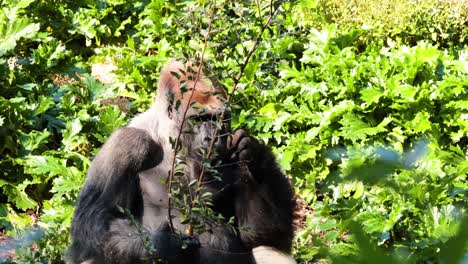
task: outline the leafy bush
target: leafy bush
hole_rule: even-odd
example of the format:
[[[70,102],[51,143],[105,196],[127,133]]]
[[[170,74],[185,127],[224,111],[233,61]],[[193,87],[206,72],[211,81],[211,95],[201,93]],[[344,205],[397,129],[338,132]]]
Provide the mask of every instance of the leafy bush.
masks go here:
[[[463,45],[468,43],[468,2],[461,0],[454,0],[446,1],[434,0],[412,1],[407,0],[389,1],[385,0],[357,1],[330,0],[332,1],[319,1],[317,8],[319,13],[322,14],[325,20],[331,23],[336,23],[342,32],[345,32],[356,29],[362,29],[364,33],[360,40],[365,43],[369,43],[377,41],[383,43],[395,41],[399,43],[414,45],[419,41],[424,40],[446,47],[450,45]]]
[[[393,48],[369,46],[365,52],[359,52],[353,47],[340,47],[335,27],[320,32],[312,31],[299,65],[285,64],[279,65],[279,77],[275,80],[276,88],[257,92],[254,98],[262,103],[243,108],[240,121],[259,133],[260,137],[273,142],[284,169],[291,175],[303,198],[314,206],[315,214],[297,242],[307,244],[306,249],[298,248],[298,255],[306,258],[318,253],[320,248],[312,248],[303,239],[317,240],[315,244],[331,246],[329,254],[348,255],[359,254],[353,240],[346,231],[351,220],[362,224],[364,233],[372,237],[377,243],[402,255],[412,253],[411,261],[434,261],[437,253],[447,239],[455,234],[460,226],[460,219],[466,205],[467,177],[466,142],[467,128],[465,103],[467,99],[467,50],[450,55],[429,44],[421,43],[415,47],[404,46]]]

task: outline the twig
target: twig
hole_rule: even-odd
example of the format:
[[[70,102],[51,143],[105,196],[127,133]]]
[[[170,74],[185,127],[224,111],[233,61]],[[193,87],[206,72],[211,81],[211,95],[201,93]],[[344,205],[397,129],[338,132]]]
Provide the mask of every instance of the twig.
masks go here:
[[[183,114],[182,119],[181,125],[179,129],[174,148],[174,153],[172,159],[170,172],[168,178],[168,220],[172,232],[176,231],[173,224],[171,212],[172,212],[172,185],[175,169],[175,163],[177,154],[178,144],[179,144],[186,118],[195,90],[198,81],[200,76],[201,70],[203,67],[203,58],[207,47],[208,39],[211,33],[212,23],[213,22],[216,9],[216,6],[214,6],[211,13],[207,32],[204,40],[204,44],[201,55],[200,60],[200,64],[198,67],[197,73],[193,87],[186,107]]]
[[[254,52],[256,51],[261,40],[263,34],[266,29],[269,25],[273,17],[281,5],[279,3],[273,10],[272,8],[273,4],[273,0],[270,0],[270,14],[265,23],[262,27],[256,39],[254,44],[247,55],[243,63],[240,68],[240,72],[239,73],[234,81],[233,89],[227,98],[227,105],[230,105],[233,95],[237,89],[240,80],[243,75],[249,61]],[[219,133],[219,125],[216,130],[215,134],[211,141],[208,149],[208,153],[207,157],[209,160],[213,153],[214,145],[216,140]],[[204,176],[204,167],[203,165],[199,176],[197,185],[199,190],[200,189]],[[226,108],[224,108],[221,117],[217,122],[222,122],[225,118],[224,119]]]
[[[270,15],[265,23],[262,27],[260,32],[255,40],[255,43],[250,50],[241,66],[240,71],[237,77],[234,81],[234,85],[232,91],[228,96],[226,105],[230,105],[233,95],[236,90],[242,76],[252,55],[257,49],[263,34],[270,23],[271,20],[278,9],[279,9],[280,5],[279,5],[272,11],[270,11]],[[219,133],[219,127],[222,127],[217,125],[215,133],[209,145],[207,159],[209,160],[213,154],[214,145]],[[196,195],[198,195],[201,189],[205,172],[205,166],[202,166],[198,179],[197,186]],[[223,122],[226,111],[225,107],[222,112],[221,117],[217,122]],[[250,174],[247,165],[240,163],[241,169],[242,169]],[[193,227],[189,225],[189,232],[191,236],[193,232]],[[270,3],[270,7],[273,6],[273,0]]]
[[[175,229],[173,223],[171,214],[172,210],[172,184],[175,171],[175,165],[178,146],[182,134],[182,130],[186,120],[187,113],[195,91],[195,88],[200,76],[201,70],[203,66],[203,60],[206,49],[208,45],[208,39],[212,31],[212,24],[216,10],[216,6],[212,7],[207,33],[205,37],[204,44],[200,59],[201,61],[197,73],[194,86],[190,95],[187,107],[184,110],[181,127],[179,129],[175,144],[175,150],[172,159],[171,169],[168,178],[168,191],[169,195],[168,200],[168,206],[169,226],[173,232]],[[270,10],[270,14],[255,40],[254,44],[246,56],[243,62],[240,66],[240,72],[234,80],[234,84],[231,93],[227,95],[227,100],[226,105],[230,105],[232,97],[235,92],[247,66],[253,54],[257,50],[264,32],[269,25],[273,17],[281,5],[279,5],[273,9]],[[210,143],[206,158],[209,160],[213,154],[214,146],[219,133],[219,128],[222,126],[217,126],[215,133]],[[200,194],[201,189],[205,172],[205,166],[202,166],[198,179],[195,197]],[[222,110],[221,118],[216,121],[218,122],[223,122],[227,107]],[[188,228],[190,235],[193,235],[193,223]],[[271,8],[273,5],[273,0],[269,3]],[[191,201],[190,208],[193,208],[193,201]]]
[[[270,15],[265,23],[262,27],[260,32],[255,41],[253,46],[247,55],[242,65],[241,66],[240,71],[234,83],[233,88],[227,99],[228,103],[230,103],[233,95],[237,89],[238,85],[248,63],[251,57],[258,47],[259,44],[263,34],[266,29],[269,25],[271,21],[271,20],[281,5],[279,3],[275,8],[270,10]],[[274,6],[273,5],[273,0],[270,3],[270,7]]]

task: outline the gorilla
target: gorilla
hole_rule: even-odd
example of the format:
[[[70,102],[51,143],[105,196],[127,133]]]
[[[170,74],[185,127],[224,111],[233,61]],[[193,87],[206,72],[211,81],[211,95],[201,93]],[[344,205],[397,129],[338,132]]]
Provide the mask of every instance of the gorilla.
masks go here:
[[[295,204],[292,188],[288,180],[280,170],[270,149],[241,129],[231,132],[229,121],[230,114],[223,89],[211,82],[199,67],[192,64],[172,61],[161,71],[155,103],[145,112],[134,117],[127,126],[116,130],[102,147],[90,166],[85,183],[79,194],[70,232],[72,242],[66,254],[66,263],[197,263],[206,264],[223,263],[295,263],[287,254],[291,251],[293,234],[293,212]],[[184,232],[188,227],[182,221],[180,211],[175,207],[171,211],[172,227],[168,223],[168,205],[169,195],[166,181],[173,164],[174,151],[171,143],[180,131],[188,131],[192,133],[182,133],[176,157],[186,164],[184,174],[190,180],[198,178],[203,169],[203,153],[212,147],[215,151],[210,160],[215,166],[217,173],[205,172],[201,186],[204,191],[213,193],[210,208],[225,219],[233,219],[232,223],[215,225],[198,234],[187,236]],[[222,128],[211,120],[225,119]],[[268,260],[269,250],[275,259]],[[260,251],[261,260],[254,257]]]

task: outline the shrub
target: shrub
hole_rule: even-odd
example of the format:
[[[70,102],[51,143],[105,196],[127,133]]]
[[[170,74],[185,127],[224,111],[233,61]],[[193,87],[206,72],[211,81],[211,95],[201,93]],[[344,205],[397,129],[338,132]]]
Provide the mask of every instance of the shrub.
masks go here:
[[[418,41],[425,40],[443,47],[447,47],[452,45],[461,46],[468,43],[468,2],[463,0],[423,0],[419,1],[401,0],[394,1],[382,0],[363,1],[359,0],[352,1],[333,0],[329,1],[319,1],[318,10],[328,22],[337,24],[341,32],[346,32],[355,29],[362,29],[363,31],[360,41],[366,44],[377,41],[381,43],[394,42],[410,45],[415,45]]]

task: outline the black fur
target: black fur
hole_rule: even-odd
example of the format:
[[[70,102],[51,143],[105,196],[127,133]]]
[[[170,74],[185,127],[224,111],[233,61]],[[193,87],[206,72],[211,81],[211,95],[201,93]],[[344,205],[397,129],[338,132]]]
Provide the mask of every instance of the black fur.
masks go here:
[[[171,233],[167,225],[167,211],[165,201],[168,194],[164,188],[154,188],[150,190],[156,194],[144,190],[146,185],[141,185],[142,178],[139,173],[160,164],[164,158],[164,148],[143,130],[129,127],[117,130],[104,145],[89,169],[86,182],[79,196],[71,230],[72,243],[67,254],[67,263],[80,263],[91,259],[93,263],[151,263],[158,260],[164,263],[254,263],[252,248],[263,245],[270,246],[287,253],[291,248],[293,233],[292,223],[293,199],[293,191],[287,179],[280,171],[270,150],[242,130],[235,131],[222,158],[225,166],[221,166],[222,182],[210,181],[204,186],[215,194],[213,202],[214,211],[221,213],[228,219],[234,215],[237,232],[232,232],[228,227],[219,226],[194,238]],[[142,237],[148,237],[155,250],[149,253]],[[168,175],[154,175],[154,182],[164,178]],[[180,230],[185,227],[177,223]]]

